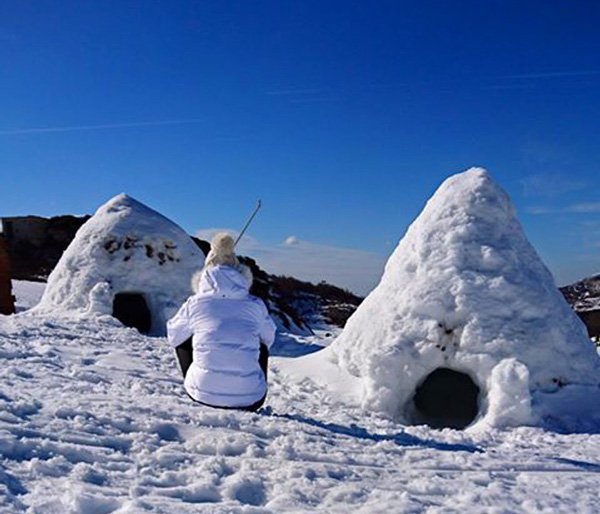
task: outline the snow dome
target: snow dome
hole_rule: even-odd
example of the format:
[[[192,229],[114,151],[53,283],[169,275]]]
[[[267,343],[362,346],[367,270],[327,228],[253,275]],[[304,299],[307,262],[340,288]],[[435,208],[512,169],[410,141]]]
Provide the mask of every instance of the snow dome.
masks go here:
[[[177,225],[160,214],[125,194],[120,194],[106,203],[81,227],[49,277],[47,286],[36,311],[59,313],[79,313],[83,315],[107,314],[112,315],[128,326],[136,327],[141,333],[164,334],[166,321],[179,307],[191,293],[191,277],[204,265],[204,256],[188,235]]]
[[[314,360],[306,368],[325,370],[331,382],[336,380],[332,363],[346,372],[358,383],[363,408],[385,412],[404,423],[459,428],[481,421],[493,426],[530,424],[539,416],[553,413],[545,409],[543,398],[578,385],[597,395],[600,379],[600,360],[582,324],[560,294],[551,275],[525,236],[508,196],[483,169],[474,168],[446,180],[410,227],[387,263],[381,281],[348,321],[341,335],[325,350],[307,358]],[[352,387],[346,378],[345,389]]]

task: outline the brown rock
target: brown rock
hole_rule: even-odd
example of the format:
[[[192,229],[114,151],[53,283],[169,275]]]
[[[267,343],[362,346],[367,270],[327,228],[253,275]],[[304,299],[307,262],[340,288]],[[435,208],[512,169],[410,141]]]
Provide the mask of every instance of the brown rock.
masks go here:
[[[10,270],[8,253],[6,241],[3,235],[0,233],[0,314],[15,314],[14,298],[12,292],[11,275]]]

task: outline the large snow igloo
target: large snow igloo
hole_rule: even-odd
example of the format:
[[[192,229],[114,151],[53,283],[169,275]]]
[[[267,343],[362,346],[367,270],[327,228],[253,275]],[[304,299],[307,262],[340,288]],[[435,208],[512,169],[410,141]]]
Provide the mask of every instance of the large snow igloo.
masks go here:
[[[387,263],[381,281],[349,320],[341,335],[329,347],[314,358],[333,362],[360,380],[362,407],[384,412],[404,423],[457,428],[464,428],[480,421],[496,426],[528,424],[543,415],[551,415],[556,402],[544,405],[543,397],[560,397],[559,391],[579,384],[597,392],[600,381],[600,360],[581,323],[560,294],[553,279],[524,234],[508,196],[483,169],[474,168],[446,180],[410,227]]]
[[[120,320],[124,325],[136,328],[142,333],[164,335],[167,320],[191,293],[191,277],[204,265],[204,255],[184,230],[160,214],[125,194],[120,194],[99,208],[95,215],[81,227],[50,276],[43,296],[36,310],[46,312],[65,313],[76,312],[84,315],[109,314]]]

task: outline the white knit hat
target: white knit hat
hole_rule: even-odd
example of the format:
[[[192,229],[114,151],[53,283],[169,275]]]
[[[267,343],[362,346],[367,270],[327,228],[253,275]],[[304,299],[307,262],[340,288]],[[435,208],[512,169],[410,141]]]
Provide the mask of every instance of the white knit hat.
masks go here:
[[[233,237],[229,234],[221,231],[214,236],[211,242],[211,249],[206,258],[205,265],[207,267],[222,265],[227,265],[236,267],[239,266],[239,262],[235,254],[234,249],[235,243]]]
[[[211,242],[211,249],[206,258],[204,268],[192,277],[192,290],[198,293],[200,281],[206,269],[212,267],[222,265],[230,266],[234,268],[244,276],[250,286],[252,285],[253,279],[252,273],[249,267],[240,263],[234,251],[235,242],[231,235],[224,232],[215,234]]]

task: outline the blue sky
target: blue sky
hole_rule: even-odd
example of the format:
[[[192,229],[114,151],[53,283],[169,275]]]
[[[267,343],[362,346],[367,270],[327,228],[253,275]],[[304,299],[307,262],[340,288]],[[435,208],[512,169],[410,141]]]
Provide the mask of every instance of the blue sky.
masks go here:
[[[321,277],[363,293],[376,283],[383,262],[436,187],[448,176],[475,165],[486,167],[513,198],[526,232],[561,284],[600,271],[600,127],[600,33],[597,29],[600,3],[585,1],[410,1],[176,1],[28,2],[6,0],[0,8],[0,215],[89,213],[115,194],[126,192],[175,220],[189,232],[240,227],[259,197],[265,206],[250,233],[249,247],[269,271],[293,273],[316,281]]]

